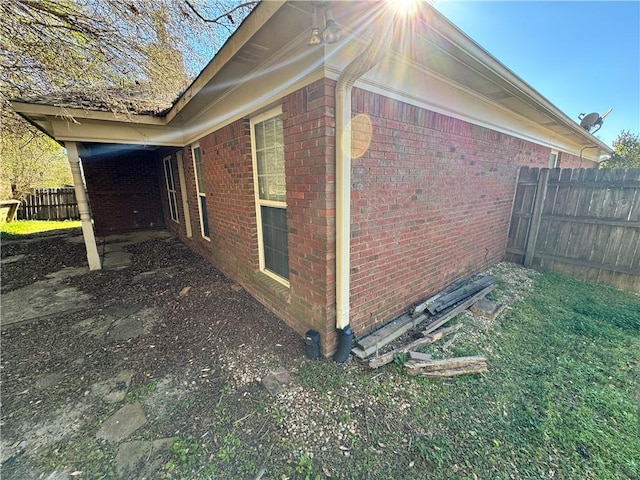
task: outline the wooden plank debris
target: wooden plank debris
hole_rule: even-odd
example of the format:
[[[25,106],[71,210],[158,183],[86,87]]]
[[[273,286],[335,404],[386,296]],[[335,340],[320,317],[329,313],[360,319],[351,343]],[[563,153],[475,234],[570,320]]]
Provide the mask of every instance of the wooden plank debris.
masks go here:
[[[459,357],[447,359],[431,360],[419,361],[415,360],[411,360],[405,363],[405,369],[408,374],[413,376],[436,377],[446,377],[464,374],[477,373],[487,371],[486,358],[478,356],[472,356],[470,357]]]
[[[437,299],[428,306],[427,309],[431,314],[435,314],[448,308],[466,298],[480,291],[488,286],[496,283],[495,277],[489,275],[487,276],[481,277],[466,285]]]
[[[418,352],[412,351],[408,351],[410,360],[424,361],[432,359],[432,355],[427,353]]]
[[[468,284],[468,280],[463,279],[458,279],[449,285],[444,289],[435,295],[429,298],[423,302],[413,307],[410,312],[412,317],[414,317],[418,315],[428,308],[430,305],[443,296],[453,292],[458,289],[467,284]]]
[[[479,292],[460,303],[454,307],[434,317],[432,321],[425,327],[422,333],[425,335],[434,331],[468,308],[497,287],[495,283],[488,286]]]
[[[413,318],[408,314],[404,314],[383,327],[364,338],[358,340],[356,346],[351,350],[357,357],[364,359],[375,353],[385,346],[392,342],[414,327],[427,320],[428,316],[423,315]]]
[[[458,330],[464,324],[458,324],[451,327],[445,328],[432,334],[425,334],[425,336],[410,343],[379,356],[372,358],[369,362],[368,366],[375,369],[392,362],[394,358],[398,355],[408,352],[421,345],[436,342],[445,336]]]
[[[422,334],[426,335],[435,330],[461,312],[468,308],[495,288],[495,278],[491,276],[485,276],[470,282],[466,280],[458,280],[445,289],[441,294],[446,291],[450,293],[443,295],[424,308],[428,310],[434,305],[438,303],[438,311],[435,315],[424,311],[416,316],[410,312],[401,315],[380,329],[363,338],[358,339],[352,353],[360,359],[365,359],[376,353],[382,348],[395,340],[411,329],[428,320],[430,329]],[[450,303],[454,297],[458,299],[456,303]],[[445,303],[440,302],[446,300],[447,308],[442,307]],[[415,312],[416,307],[411,311]]]

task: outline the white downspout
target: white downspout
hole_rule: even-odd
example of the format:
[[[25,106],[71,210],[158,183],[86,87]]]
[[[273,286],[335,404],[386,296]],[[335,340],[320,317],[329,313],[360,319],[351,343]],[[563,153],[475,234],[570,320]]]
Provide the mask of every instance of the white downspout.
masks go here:
[[[75,192],[79,210],[83,234],[87,254],[87,258],[90,270],[97,270],[101,269],[101,263],[97,248],[93,227],[91,220],[87,195],[84,184],[80,167],[80,159],[78,153],[76,142],[65,142],[65,147],[67,151],[68,162],[69,161],[74,182]]]
[[[336,329],[343,330],[350,324],[350,237],[351,217],[350,208],[351,186],[351,97],[352,87],[359,78],[379,63],[390,47],[394,29],[394,24],[392,20],[387,26],[380,22],[384,31],[379,34],[378,29],[373,28],[373,38],[361,54],[352,61],[342,72],[335,87],[336,109]]]

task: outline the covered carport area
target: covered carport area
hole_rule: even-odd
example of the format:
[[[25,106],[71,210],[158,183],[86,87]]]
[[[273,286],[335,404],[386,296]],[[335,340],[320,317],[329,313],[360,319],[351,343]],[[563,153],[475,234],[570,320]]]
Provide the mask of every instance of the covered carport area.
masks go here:
[[[167,126],[164,117],[153,114],[136,114],[89,110],[78,108],[53,106],[50,98],[42,101],[35,100],[11,102],[15,111],[36,127],[64,146],[71,167],[81,220],[89,268],[95,270],[102,268],[96,237],[130,232],[138,230],[164,228],[164,220],[160,181],[161,165],[160,157],[167,148],[183,146],[183,136],[180,129]]]

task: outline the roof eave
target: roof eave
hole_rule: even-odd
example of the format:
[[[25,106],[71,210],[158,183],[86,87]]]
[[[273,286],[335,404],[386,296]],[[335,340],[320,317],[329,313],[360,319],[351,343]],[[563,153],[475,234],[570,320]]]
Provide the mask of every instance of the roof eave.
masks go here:
[[[516,89],[522,98],[547,112],[560,123],[572,131],[587,144],[596,146],[611,155],[614,151],[607,145],[585,130],[537,91],[468,36],[452,23],[443,15],[431,6],[425,5],[432,13],[431,17],[434,21],[430,25],[446,38],[468,54],[480,62],[501,80]]]
[[[167,124],[178,115],[182,110],[216,75],[237,53],[268,21],[282,6],[286,4],[286,0],[270,0],[268,1],[261,1],[245,19],[235,32],[229,37],[223,46],[191,84],[178,98],[164,117]]]

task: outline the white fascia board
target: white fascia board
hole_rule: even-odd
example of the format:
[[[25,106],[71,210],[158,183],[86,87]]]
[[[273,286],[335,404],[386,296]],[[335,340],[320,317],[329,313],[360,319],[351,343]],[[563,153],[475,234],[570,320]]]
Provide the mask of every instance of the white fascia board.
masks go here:
[[[281,52],[264,63],[213,102],[201,110],[199,114],[187,120],[182,127],[187,145],[239,119],[253,115],[274,106],[286,96],[324,77],[324,47],[313,48],[306,46],[306,34],[304,39],[300,38],[291,43],[291,48]]]
[[[202,89],[206,87],[215,76],[227,63],[231,61],[236,54],[267,22],[286,2],[286,0],[267,0],[259,3],[231,37],[227,41],[208,64],[174,104],[166,116],[166,122],[170,122]]]
[[[451,81],[433,72],[428,71],[408,62],[393,61],[382,68],[375,68],[359,79],[354,86],[391,98],[476,125],[483,127],[537,144],[569,153],[579,155],[582,146],[570,141],[565,137],[549,130],[543,126],[528,119],[481,95]],[[326,66],[327,77],[337,80],[340,70],[334,66]],[[600,153],[607,153],[603,147],[596,154],[584,152],[582,157],[597,161]]]
[[[104,122],[93,122],[85,121],[81,123],[76,123],[62,119],[50,119],[53,137],[58,141],[69,141],[99,143],[111,143],[162,146],[184,146],[184,141],[182,131],[164,126],[145,125],[126,123]]]

